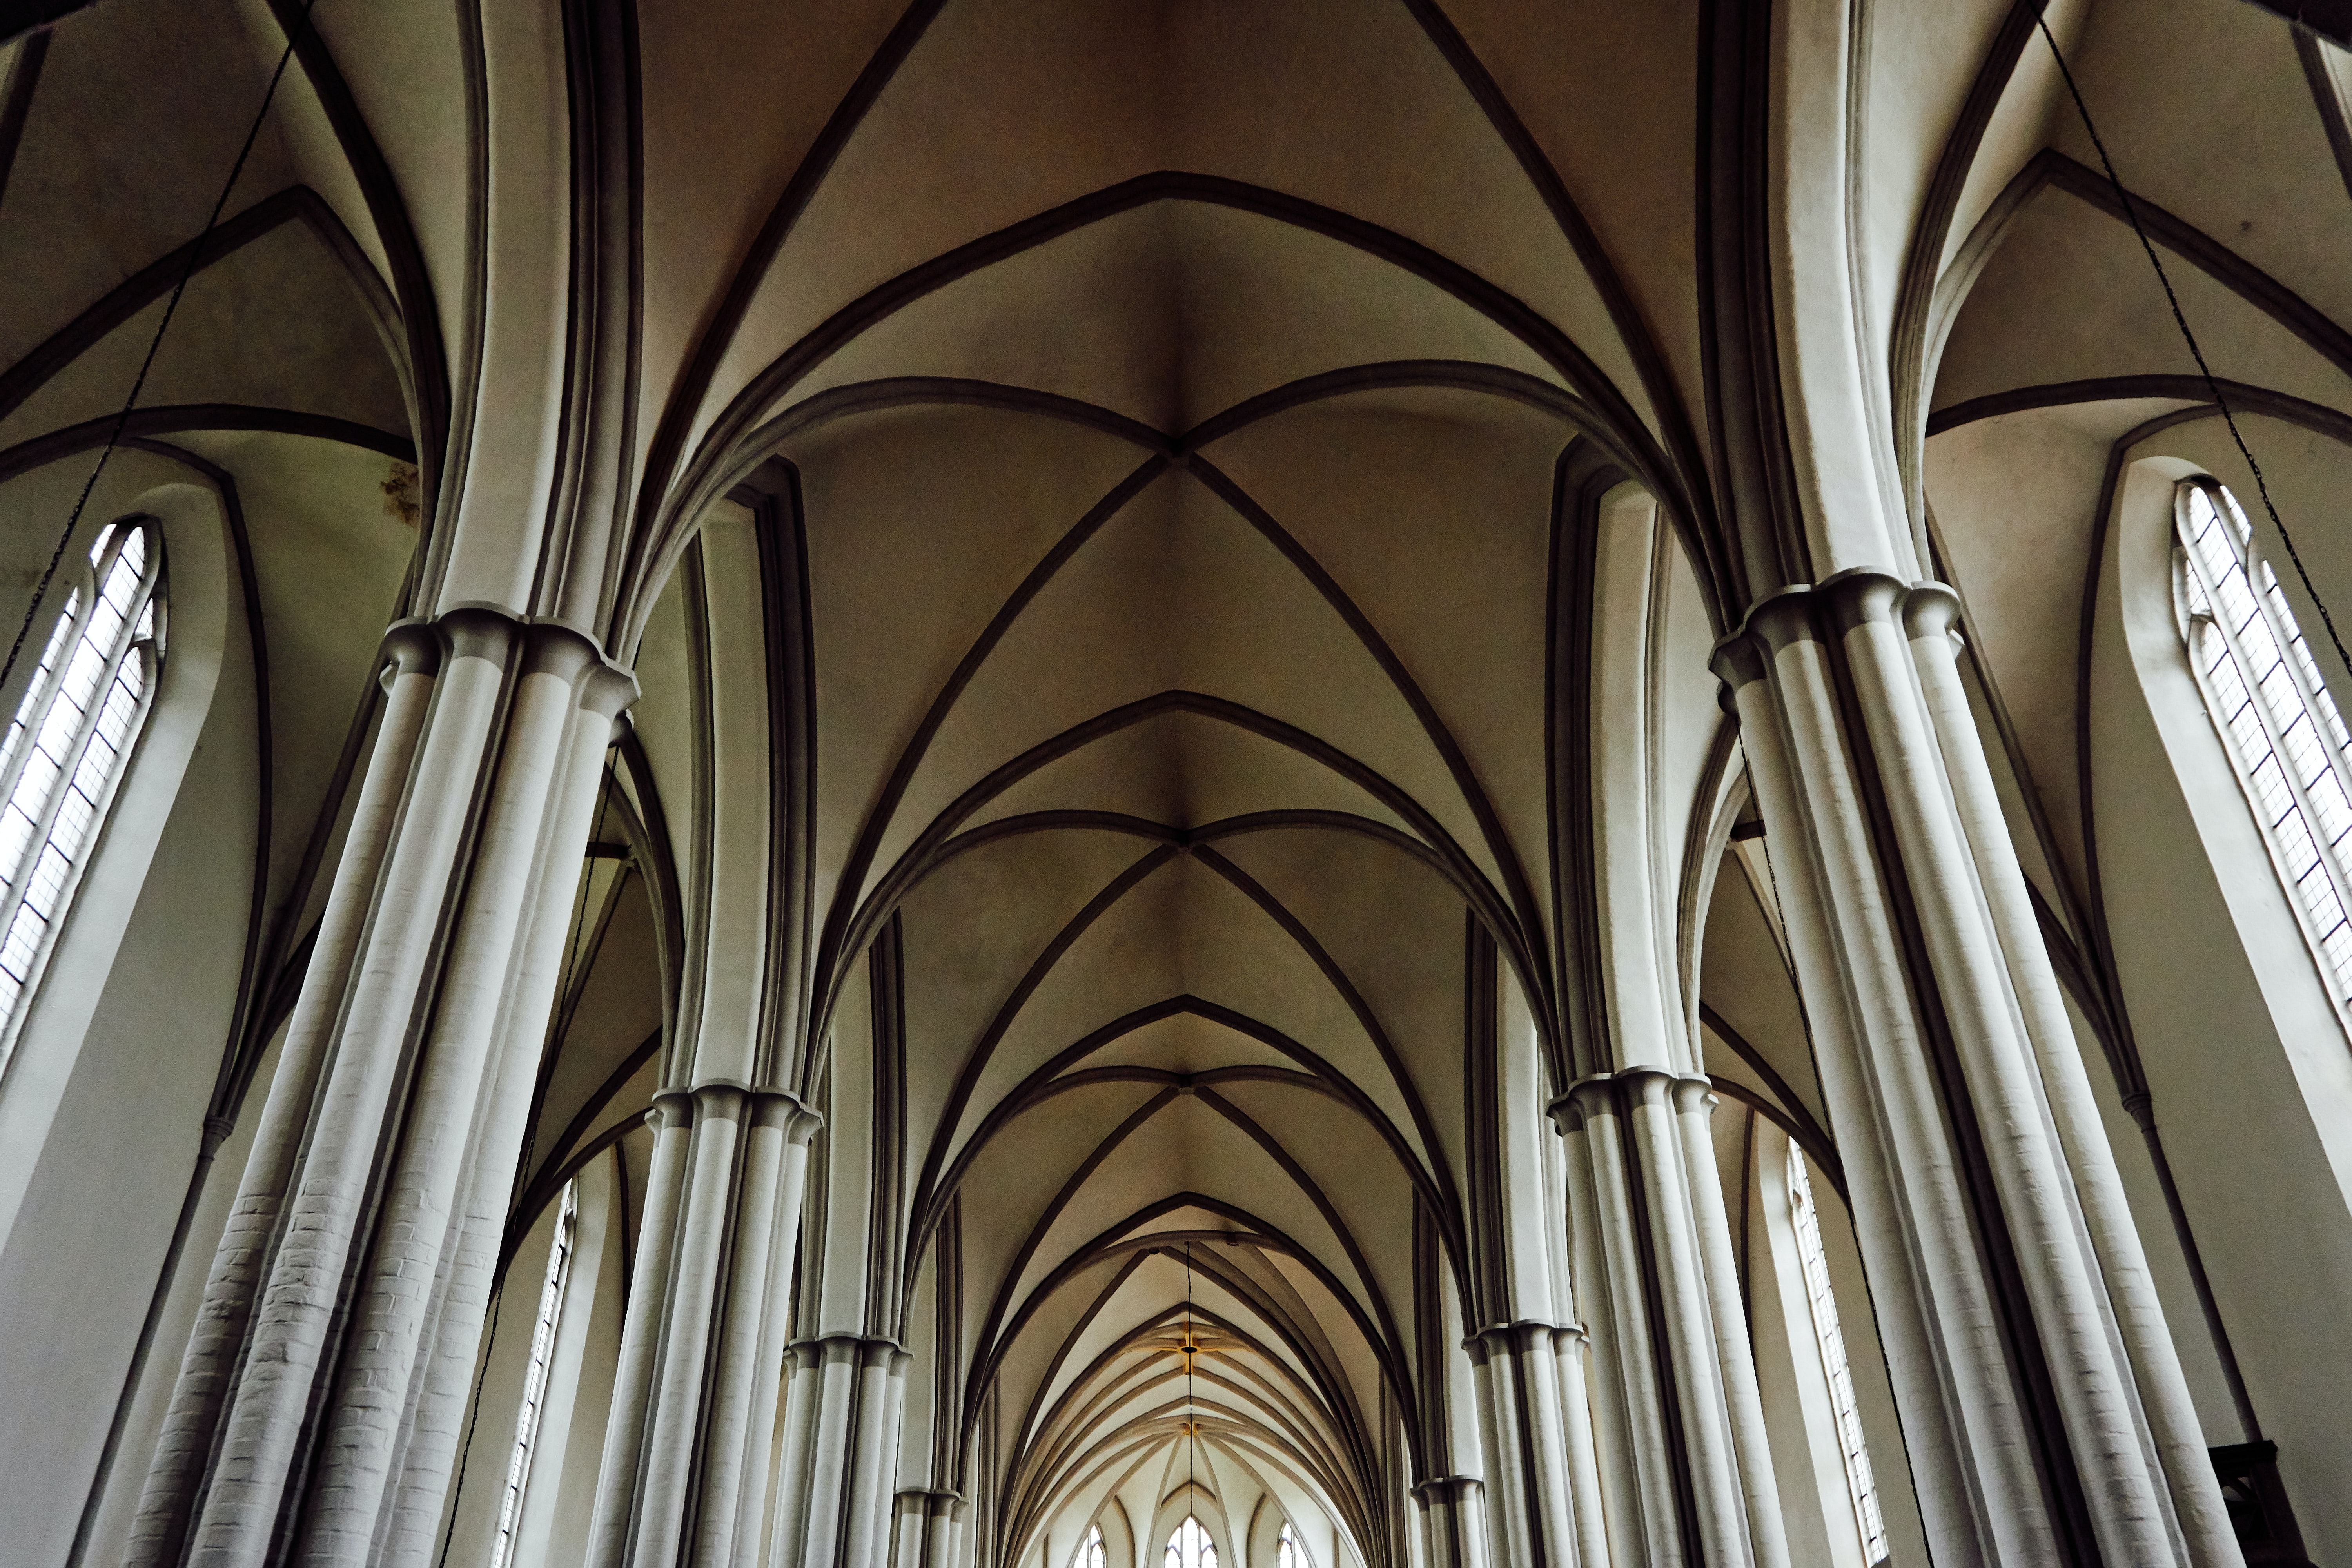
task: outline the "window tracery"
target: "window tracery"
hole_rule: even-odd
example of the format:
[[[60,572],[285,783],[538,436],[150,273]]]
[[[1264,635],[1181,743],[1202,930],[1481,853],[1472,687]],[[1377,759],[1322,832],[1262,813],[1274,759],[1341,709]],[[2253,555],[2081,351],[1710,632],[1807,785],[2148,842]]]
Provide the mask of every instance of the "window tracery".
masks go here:
[[[1073,1559],[1072,1568],[1107,1568],[1107,1549],[1100,1527],[1097,1524],[1090,1527],[1086,1537]]]
[[[2263,558],[2242,510],[2226,489],[2208,479],[2182,484],[2176,504],[2176,576],[2182,630],[2201,690],[2336,1001],[2352,998],[2352,739],[2271,568]]]
[[[1293,1528],[1286,1521],[1281,1527],[1276,1542],[1276,1568],[1313,1568],[1311,1559],[1303,1545],[1297,1542]]]
[[[1164,1568],[1217,1568],[1218,1555],[1211,1536],[1195,1517],[1189,1516],[1171,1535],[1164,1554]]]
[[[70,587],[35,670],[0,745],[0,1068],[12,1053],[26,1003],[47,958],[82,867],[151,705],[163,643],[163,551],[152,524],[136,521],[109,525],[89,551],[87,569]]]
[[[509,1568],[543,1410],[555,1338],[567,1289],[577,1225],[577,1191],[575,1183],[567,1183],[562,1191],[537,1313],[491,1562],[491,1568]]]
[[[1830,1281],[1816,1209],[1802,1151],[1791,1141],[1787,1152],[1787,1177],[1790,1199],[1790,1213],[1811,1318],[1828,1384],[1849,1494],[1867,1564],[1880,1564],[1888,1555],[1887,1541],[1859,1415],[1858,1404]]]

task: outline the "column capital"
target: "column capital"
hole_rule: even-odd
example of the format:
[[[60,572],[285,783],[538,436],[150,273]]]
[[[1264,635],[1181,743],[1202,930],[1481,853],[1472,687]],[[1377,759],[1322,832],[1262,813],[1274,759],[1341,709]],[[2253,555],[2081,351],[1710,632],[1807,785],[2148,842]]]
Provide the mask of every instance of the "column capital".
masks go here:
[[[966,1500],[960,1491],[937,1489],[902,1489],[895,1494],[895,1500],[902,1513],[933,1519],[960,1520],[967,1506]]]
[[[1910,584],[1901,578],[1875,568],[1857,567],[1839,572],[1816,585],[1813,592],[1827,614],[1830,623],[1841,635],[1870,623],[1895,624],[1910,592]]]
[[[1433,1478],[1421,1481],[1410,1489],[1410,1495],[1423,1508],[1457,1505],[1478,1495],[1483,1489],[1483,1479],[1475,1476],[1455,1475]]]
[[[1958,622],[1958,596],[1948,584],[1933,580],[1910,582],[1877,568],[1855,567],[1836,574],[1817,584],[1794,584],[1777,589],[1752,603],[1737,628],[1716,643],[1710,656],[1710,668],[1732,692],[1764,677],[1774,656],[1799,642],[1819,640],[1825,630],[1840,635],[1868,622],[1901,623],[1914,638]]]
[[[791,1091],[771,1087],[748,1090],[751,1117],[755,1125],[782,1127],[790,1143],[806,1146],[824,1123],[824,1118]]]
[[[787,1348],[788,1353],[798,1353],[812,1360],[820,1359],[829,1363],[854,1363],[869,1365],[897,1358],[898,1363],[912,1359],[896,1341],[887,1338],[843,1333],[807,1337],[792,1342]]]
[[[575,687],[582,706],[613,719],[635,701],[640,691],[634,674],[613,661],[594,637],[553,617],[523,616],[493,602],[467,601],[450,605],[435,616],[404,618],[392,624],[382,641],[382,656],[395,674],[435,673],[450,658],[474,657],[506,666],[519,651],[524,673],[553,673]]]
[[[208,1115],[203,1119],[200,1141],[200,1157],[208,1159],[214,1156],[220,1147],[234,1131],[236,1123],[233,1118],[218,1115]]]
[[[1547,1108],[1558,1131],[1564,1135],[1577,1131],[1596,1111],[1621,1115],[1633,1100],[1654,1093],[1675,1100],[1677,1110],[1688,1110],[1698,1096],[1713,1096],[1713,1082],[1706,1075],[1681,1072],[1654,1064],[1637,1064],[1614,1070],[1591,1074],[1574,1082]]]
[[[1497,1350],[1522,1352],[1531,1348],[1538,1339],[1548,1340],[1564,1331],[1560,1325],[1538,1320],[1528,1319],[1496,1323],[1467,1336],[1462,1344],[1475,1356],[1490,1355]]]
[[[1957,591],[1944,583],[1929,580],[1914,584],[1903,606],[1905,626],[1914,640],[1957,633],[1960,619],[1961,604]]]
[[[1711,1115],[1718,1101],[1710,1079],[1705,1074],[1679,1074],[1675,1077],[1672,1093],[1678,1113],[1698,1112]]]
[[[1591,1075],[1574,1081],[1548,1105],[1547,1112],[1559,1134],[1566,1135],[1578,1131],[1596,1110],[1611,1113],[1616,1110],[1614,1074],[1604,1072]]]
[[[442,640],[434,633],[431,622],[412,616],[392,622],[381,640],[379,657],[385,666],[387,679],[408,674],[436,675],[439,670],[443,651]]]

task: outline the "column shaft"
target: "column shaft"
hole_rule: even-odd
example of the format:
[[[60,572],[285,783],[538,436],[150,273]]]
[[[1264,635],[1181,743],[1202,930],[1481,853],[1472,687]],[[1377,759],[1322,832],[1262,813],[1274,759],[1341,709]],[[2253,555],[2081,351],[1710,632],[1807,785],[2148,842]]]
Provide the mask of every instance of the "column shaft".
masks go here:
[[[288,1553],[319,1563],[401,1563],[422,1555],[443,1507],[460,1401],[428,1399],[440,1331],[462,1340],[470,1368],[489,1265],[468,1241],[478,1167],[518,1115],[500,1102],[505,1045],[520,1030],[537,1044],[550,996],[552,951],[534,942],[553,864],[578,862],[605,734],[635,688],[580,634],[480,605],[394,628],[391,694],[245,1182],[174,1398],[175,1415],[150,1475],[131,1562],[253,1567]],[[210,1453],[211,1473],[191,1487],[197,1443]]]
[[[1768,826],[1768,851],[1833,1130],[1848,1176],[1858,1243],[1869,1275],[1927,1536],[1983,1562],[2055,1563],[2058,1553],[1992,1291],[1980,1262],[1971,1208],[1933,1066],[1911,1010],[1908,978],[1870,839],[1870,818],[1850,764],[1830,666],[1811,632],[1810,593],[1790,591],[1751,611],[1748,630],[1718,649],[1717,668],[1736,694],[1744,746]]]
[[[1584,1568],[1602,1568],[1612,1558],[1585,1366],[1590,1340],[1582,1328],[1555,1329],[1551,1347],[1558,1403],[1563,1413],[1567,1472],[1579,1556]]]
[[[1743,1489],[1751,1542],[1759,1568],[1790,1568],[1753,1350],[1738,1286],[1738,1275],[1709,1125],[1715,1098],[1704,1079],[1678,1079],[1672,1090],[1692,1218],[1695,1226],[1724,1400]]]
[[[2200,1568],[2240,1568],[2243,1562],[2141,1242],[2006,823],[1957,667],[1952,632],[1958,605],[1950,593],[1922,588],[1908,599],[1906,620],[1927,710],[1944,757],[1953,795],[2035,1055],[2082,1208],[2193,1562]]]
[[[777,1530],[769,1568],[883,1568],[890,1548],[889,1529],[908,1355],[891,1341],[840,1335],[794,1345],[795,1371],[788,1395],[785,1448],[778,1472]]]
[[[723,1568],[756,1562],[768,1517],[767,1465],[784,1360],[782,1337],[809,1140],[818,1120],[788,1093],[715,1081],[658,1097],[668,1116],[660,1138],[598,1484],[590,1559],[592,1568],[655,1563]]]
[[[1607,1568],[1607,1547],[1601,1533],[1597,1483],[1592,1487],[1590,1519],[1580,1517],[1569,1427],[1585,1424],[1582,1447],[1589,1461],[1591,1447],[1588,1414],[1581,1406],[1581,1378],[1578,1380],[1579,1406],[1571,1411],[1562,1398],[1557,1343],[1564,1331],[1580,1341],[1581,1335],[1541,1322],[1520,1322],[1487,1329],[1469,1342],[1486,1435],[1489,1489],[1524,1494],[1525,1534],[1517,1538],[1497,1533],[1497,1555],[1506,1562]]]
[[[656,1096],[647,1118],[655,1133],[638,1245],[622,1337],[591,1525],[586,1568],[618,1568],[626,1559],[647,1420],[652,1405],[663,1315],[661,1308],[672,1272],[672,1256],[683,1199],[692,1128],[693,1097],[674,1089]]]
[[[376,1560],[379,1568],[425,1568],[439,1549],[444,1507],[459,1457],[500,1252],[516,1187],[551,1007],[562,978],[563,950],[578,874],[578,849],[591,830],[612,724],[610,715],[593,704],[573,711],[553,808],[547,815],[528,894],[519,963],[499,1016],[490,1086],[478,1109],[457,1222],[420,1353],[424,1372],[394,1479],[392,1519]]]
[[[1705,1562],[1713,1564],[1752,1563],[1738,1466],[1733,1451],[1704,1281],[1700,1274],[1679,1154],[1679,1134],[1667,1096],[1670,1077],[1659,1071],[1638,1071],[1626,1075],[1627,1112],[1641,1168],[1664,1322],[1663,1336],[1675,1361],[1675,1379]]]
[[[720,1268],[740,1130],[742,1092],[728,1085],[698,1088],[688,1179],[675,1273],[667,1303],[644,1302],[646,1311],[667,1309],[637,1504],[631,1563],[668,1565],[678,1562],[702,1406],[714,1310],[721,1285]]]
[[[2002,1211],[2016,1238],[2016,1255],[2102,1551],[2113,1562],[2154,1564],[2178,1560],[2168,1501],[2149,1471],[2128,1370],[2116,1359],[2105,1299],[2077,1241],[2072,1188],[2061,1166],[2007,990],[2007,973],[1985,921],[1981,896],[1946,787],[1934,735],[1921,714],[1908,647],[1891,618],[1901,585],[1875,577],[1837,600],[1865,733],[1878,763],[1897,846],[1919,893],[1916,904],[1930,962],[1968,1081]]]
[[[294,1177],[313,1100],[329,1059],[338,1006],[356,959],[437,679],[439,644],[414,628],[397,628],[388,642],[387,698],[312,950],[228,1221],[207,1277],[194,1328],[174,1384],[157,1452],[144,1484],[126,1559],[127,1568],[161,1568],[177,1560],[243,1347],[284,1200]]]
[[[1446,1477],[1422,1482],[1412,1489],[1418,1512],[1423,1557],[1426,1568],[1486,1568],[1486,1532],[1482,1525],[1481,1482],[1475,1477]]]
[[[361,1568],[368,1560],[415,1407],[413,1383],[430,1349],[422,1342],[437,1281],[446,1281],[448,1243],[462,1231],[460,1193],[494,1061],[500,1002],[517,967],[517,952],[552,790],[567,762],[565,742],[583,645],[566,642],[570,667],[541,668],[532,647],[516,689],[496,779],[475,849],[448,971],[425,1045],[401,1145],[381,1210],[381,1233],[353,1310],[353,1332],[321,1450],[301,1558],[317,1568]],[[404,1542],[401,1556],[429,1556],[449,1468],[430,1463],[417,1483],[431,1494],[421,1541]],[[456,1412],[435,1402],[428,1442],[453,1454],[459,1434]]]
[[[1606,1501],[1604,1514],[1613,1561],[1644,1563],[1647,1568],[1675,1568],[1685,1561],[1675,1471],[1664,1419],[1665,1398],[1648,1320],[1641,1260],[1624,1168],[1620,1118],[1612,1096],[1571,1091],[1551,1109],[1566,1142],[1576,1277],[1601,1374],[1594,1384],[1598,1469]]]
[[[756,1516],[746,1521],[746,1490],[756,1492],[766,1476],[751,1465],[755,1453],[764,1457],[773,1423],[773,1389],[782,1371],[775,1327],[771,1293],[782,1280],[787,1288],[812,1124],[788,1099],[762,1096],[750,1121],[734,1247],[704,1437],[705,1454],[693,1561],[698,1568],[726,1568],[757,1552]]]
[[[276,1531],[290,1472],[366,1204],[379,1141],[403,1068],[438,926],[499,704],[506,648],[468,641],[448,658],[352,988],[342,1001],[339,1035],[226,1422],[219,1458],[194,1532],[188,1561],[196,1568],[262,1568]]]
[[[819,1433],[824,1354],[821,1342],[802,1342],[788,1347],[785,1356],[786,1376],[782,1417],[783,1432],[777,1457],[772,1530],[766,1568],[786,1568],[800,1561],[800,1547],[808,1533],[811,1493],[808,1479],[814,1465],[814,1446]]]

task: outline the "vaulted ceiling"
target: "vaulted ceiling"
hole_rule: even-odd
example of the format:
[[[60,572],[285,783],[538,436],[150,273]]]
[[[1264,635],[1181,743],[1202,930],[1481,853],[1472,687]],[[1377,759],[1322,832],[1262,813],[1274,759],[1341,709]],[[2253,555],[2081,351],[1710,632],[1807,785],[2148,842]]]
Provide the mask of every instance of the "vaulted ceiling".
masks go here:
[[[1598,612],[1655,626],[1672,744],[1654,853],[1672,908],[1725,759],[1703,654],[1724,613],[1699,243],[1709,73],[1696,5],[1192,0],[641,5],[625,28],[635,157],[622,558],[605,630],[646,689],[604,816],[534,1142],[533,1204],[590,1150],[621,1142],[663,1076],[703,768],[751,741],[696,732],[697,646],[726,634],[725,577],[754,556],[695,544],[697,526],[790,527],[807,655],[811,1037],[802,1089],[902,1106],[877,1149],[888,1225],[860,1331],[907,1338],[955,1370],[917,1405],[947,1433],[931,1484],[966,1488],[993,1464],[1011,1546],[1202,1478],[1205,1509],[1263,1493],[1369,1543],[1390,1530],[1396,1427],[1416,1477],[1445,1467],[1444,1366],[1501,1306],[1476,1194],[1492,1187],[1496,1085],[1540,1099],[1572,1064],[1562,909],[1559,521],[1579,486],[1626,479],[1665,505],[1648,596]],[[377,626],[405,602],[413,551],[457,510],[443,443],[477,422],[472,494],[499,481],[499,395],[556,329],[544,238],[563,229],[563,105],[530,67],[563,55],[555,10],[320,1],[159,353],[97,510],[193,473],[236,498],[248,540],[278,899],[326,814]],[[2021,6],[1909,3],[1873,7],[1857,297],[1893,401],[1926,423],[1923,521],[1971,608],[2028,783],[2070,777],[2082,574],[2109,441],[2203,395]],[[134,374],[299,10],[262,0],[108,1],[11,53],[21,124],[0,209],[0,501],[24,519],[61,519]],[[2342,58],[2238,0],[2049,7],[2128,184],[2173,221],[2174,277],[2222,376],[2252,385],[2285,504],[2343,491],[2352,215],[2316,91],[2340,93]],[[1820,1103],[1751,850],[1733,849],[1704,929],[1707,1066],[1819,1142]],[[0,547],[27,585],[49,524]],[[2352,550],[2314,553],[2352,593]]]

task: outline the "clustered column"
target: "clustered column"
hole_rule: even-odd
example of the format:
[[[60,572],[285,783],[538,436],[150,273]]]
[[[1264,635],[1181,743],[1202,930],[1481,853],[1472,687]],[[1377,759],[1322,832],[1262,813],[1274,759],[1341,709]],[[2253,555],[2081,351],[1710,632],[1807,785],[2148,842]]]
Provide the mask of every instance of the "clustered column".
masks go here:
[[[889,1520],[908,1355],[890,1340],[842,1334],[801,1341],[791,1347],[783,1444],[776,1476],[776,1550],[768,1568],[883,1568],[889,1549]]]
[[[1468,1340],[1484,1443],[1491,1473],[1508,1492],[1496,1524],[1498,1552],[1507,1562],[1567,1568],[1610,1562],[1583,1363],[1589,1338],[1582,1329],[1531,1321],[1490,1327]]]
[[[766,1485],[785,1357],[783,1320],[796,1248],[809,1144],[820,1120],[787,1092],[709,1081],[690,1091],[667,1090],[648,1114],[655,1143],[640,1242],[600,1471],[588,1560],[593,1568],[691,1564],[698,1568],[756,1568],[766,1521]]]
[[[1953,661],[1951,591],[1859,571],[1768,597],[1718,649],[1715,667],[1735,698],[1826,1098],[1847,1174],[1928,1536],[1990,1562],[2054,1562],[2069,1510],[2079,1510],[2107,1563],[2236,1566],[2240,1560],[2129,1219]]]
[[[909,1489],[897,1493],[896,1550],[891,1568],[959,1568],[963,1560],[966,1505],[961,1494],[951,1490]]]
[[[1483,1483],[1475,1477],[1454,1476],[1433,1479],[1416,1485],[1412,1491],[1420,1527],[1421,1562],[1424,1568],[1486,1568],[1488,1559],[1482,1508]]]
[[[585,842],[612,724],[635,686],[578,632],[467,605],[388,634],[388,704],[251,1154],[212,1269],[134,1523],[129,1563],[255,1568],[287,1552],[315,1564],[428,1563],[450,1479],[547,1015],[557,982],[568,894]]]
[[[1595,1490],[1602,1495],[1609,1546],[1622,1562],[1787,1566],[1785,1537],[1706,1117],[1712,1101],[1705,1080],[1647,1066],[1580,1079],[1551,1109],[1568,1145],[1572,1243],[1580,1297],[1596,1307],[1590,1326],[1609,1374],[1597,1379],[1592,1409],[1601,1430]],[[1697,1539],[1685,1539],[1685,1499]],[[1587,1546],[1591,1561],[1611,1560]]]

